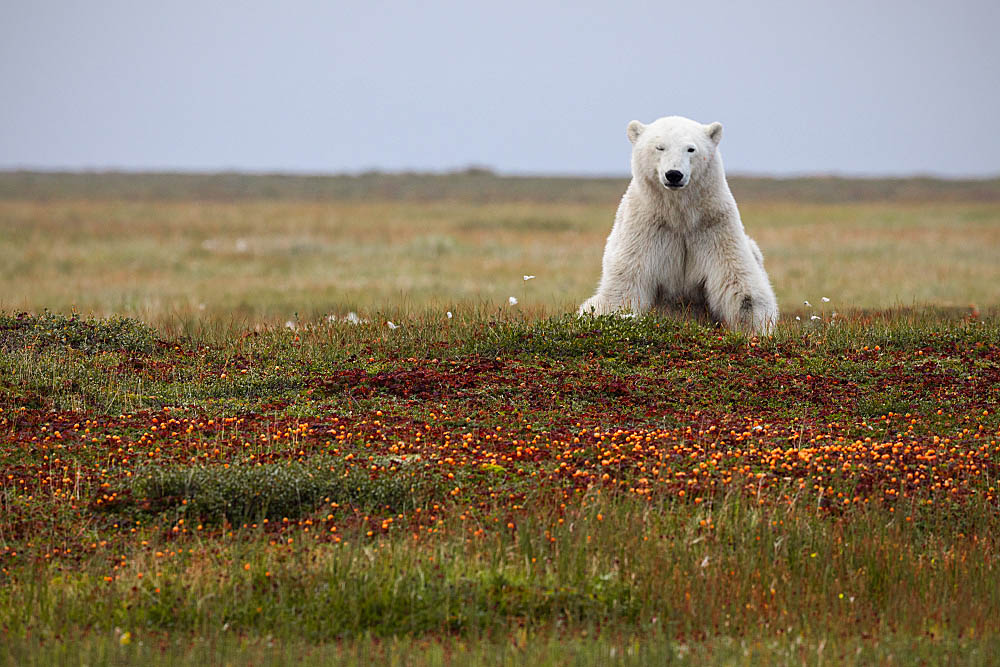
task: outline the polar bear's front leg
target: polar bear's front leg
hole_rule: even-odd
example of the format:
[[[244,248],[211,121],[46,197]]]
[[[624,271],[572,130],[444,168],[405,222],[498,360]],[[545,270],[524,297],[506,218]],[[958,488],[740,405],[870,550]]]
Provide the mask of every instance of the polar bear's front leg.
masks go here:
[[[731,234],[723,233],[709,239],[701,249],[705,253],[702,258],[707,302],[712,313],[731,329],[744,331],[752,334],[767,335],[772,332],[779,316],[777,302],[761,260],[748,238],[741,232]]]
[[[628,311],[636,315],[643,314],[652,308],[655,297],[655,288],[652,281],[643,277],[635,267],[626,267],[612,262],[611,266],[605,266],[597,292],[580,306],[578,311],[580,315],[592,314],[596,316],[617,312]]]

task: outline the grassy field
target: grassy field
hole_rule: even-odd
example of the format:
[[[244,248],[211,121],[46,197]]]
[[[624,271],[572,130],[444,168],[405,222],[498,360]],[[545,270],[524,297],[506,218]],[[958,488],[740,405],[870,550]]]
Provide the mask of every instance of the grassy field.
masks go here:
[[[579,182],[556,182],[550,199],[531,195],[542,186],[471,174],[508,194],[479,202],[468,185],[400,179],[378,202],[331,189],[342,181],[227,180],[180,183],[148,177],[126,197],[113,177],[79,192],[56,177],[10,192],[11,174],[0,179],[0,473],[0,664],[191,664],[327,662],[349,664],[821,664],[993,664],[999,649],[1000,318],[996,253],[1000,204],[989,184],[896,183],[879,202],[867,184],[802,182],[794,199],[787,183],[749,182],[743,218],[763,248],[786,315],[773,338],[755,339],[665,317],[578,319],[565,313],[592,288],[615,201],[588,200]]]
[[[588,181],[553,181],[549,200],[538,196],[545,179],[516,181],[475,174],[433,181],[384,177],[367,185],[373,193],[396,193],[395,198],[367,199],[331,178],[333,196],[294,199],[276,184],[247,177],[225,190],[198,187],[133,176],[135,193],[150,191],[157,196],[125,198],[82,197],[82,184],[58,181],[47,190],[18,183],[14,173],[0,178],[0,308],[129,315],[164,328],[195,320],[251,325],[378,310],[397,317],[432,306],[442,310],[500,307],[514,295],[523,307],[555,312],[571,310],[594,291],[600,272],[600,258],[624,182],[610,179],[594,181],[591,196],[583,197]],[[867,181],[830,181],[823,189],[813,181],[735,181],[746,227],[762,246],[782,310],[792,315],[809,315],[804,303],[830,297],[833,309],[925,305],[962,307],[1000,305],[1000,186],[994,182],[884,183],[884,200],[876,199]],[[109,176],[103,187],[113,194],[126,187]],[[57,197],[59,183],[77,198]],[[479,192],[493,192],[487,201],[476,201]],[[526,284],[522,275],[538,276]]]

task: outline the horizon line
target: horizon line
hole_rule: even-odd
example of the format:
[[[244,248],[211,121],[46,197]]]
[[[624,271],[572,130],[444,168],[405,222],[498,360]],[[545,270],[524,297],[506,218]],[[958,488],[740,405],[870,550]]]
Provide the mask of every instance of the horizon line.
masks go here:
[[[499,178],[590,180],[629,180],[632,174],[553,172],[541,171],[507,171],[481,165],[469,165],[462,167],[439,169],[389,169],[369,168],[354,170],[324,171],[284,169],[221,168],[217,169],[134,167],[68,167],[0,166],[0,175],[25,174],[52,175],[202,176],[289,177],[296,178],[360,178],[374,176],[464,176],[478,175]],[[897,181],[914,180],[984,182],[1000,180],[1000,172],[988,174],[953,175],[924,172],[851,173],[834,171],[807,171],[786,173],[734,171],[727,173],[727,178],[773,180],[833,180],[856,181],[890,180]]]

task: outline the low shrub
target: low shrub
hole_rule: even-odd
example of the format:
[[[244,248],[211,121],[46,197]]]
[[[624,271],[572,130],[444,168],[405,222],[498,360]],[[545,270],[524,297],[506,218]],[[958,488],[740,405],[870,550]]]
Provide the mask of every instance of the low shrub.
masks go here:
[[[363,472],[352,471],[348,472],[324,459],[316,459],[307,464],[293,461],[258,465],[243,464],[190,466],[143,470],[137,475],[134,490],[135,498],[145,506],[161,510],[178,507],[184,514],[210,520],[226,519],[234,525],[262,519],[294,518],[308,513],[325,501],[358,507],[403,512],[422,504],[436,491],[430,482],[401,475],[372,477]]]

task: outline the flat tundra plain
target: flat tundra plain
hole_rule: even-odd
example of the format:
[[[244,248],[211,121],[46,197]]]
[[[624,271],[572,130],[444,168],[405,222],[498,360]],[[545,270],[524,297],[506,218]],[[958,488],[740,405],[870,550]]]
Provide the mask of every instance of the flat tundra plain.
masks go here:
[[[4,174],[0,181],[0,307],[10,310],[46,308],[139,317],[159,325],[178,319],[284,323],[288,320],[354,311],[417,312],[427,306],[502,305],[513,295],[524,306],[567,312],[592,294],[600,274],[600,257],[625,180],[507,179],[475,173],[433,177],[380,176],[290,180],[273,177],[211,177],[40,175]],[[777,181],[731,178],[747,231],[760,243],[783,312],[796,313],[825,296],[842,308],[993,305],[1000,303],[1000,186],[997,182],[843,181],[832,179]],[[524,274],[537,278],[523,285]]]
[[[569,313],[592,292],[623,179],[511,179],[474,169],[460,174],[333,177],[0,173],[0,662],[7,664],[393,663],[585,664],[992,663],[1000,647],[997,478],[1000,473],[1000,189],[997,182],[731,179],[745,225],[761,247],[784,314],[774,337],[756,338],[666,317],[580,319]]]

